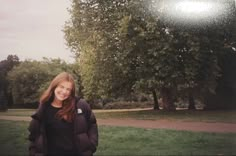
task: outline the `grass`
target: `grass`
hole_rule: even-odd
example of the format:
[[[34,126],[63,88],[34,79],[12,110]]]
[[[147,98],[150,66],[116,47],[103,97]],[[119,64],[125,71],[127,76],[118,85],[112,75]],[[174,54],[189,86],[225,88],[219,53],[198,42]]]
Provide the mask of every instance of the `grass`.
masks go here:
[[[27,155],[28,142],[27,139],[28,135],[27,128],[28,122],[22,122],[8,121],[0,120],[0,130],[1,128],[0,137],[0,155],[2,156],[6,156],[21,155],[19,156]]]
[[[236,111],[207,111],[199,110],[195,111],[187,110],[169,111],[157,110],[159,111],[151,110],[145,110],[143,111],[137,111],[127,112],[129,111],[121,112],[112,112],[100,113],[96,113],[96,117],[99,118],[130,118],[144,120],[158,120],[163,119],[176,121],[175,120],[187,121],[204,122],[217,122],[232,123],[236,123]]]
[[[152,129],[146,129],[126,127],[121,127],[99,126],[99,146],[97,151],[95,155],[139,155],[236,155],[236,134],[234,133],[225,134],[219,133],[188,132],[186,131],[164,130]],[[0,120],[0,127],[1,131],[0,138],[0,156],[11,155],[28,155],[28,142],[26,139],[28,134],[27,130],[28,122],[21,122]]]
[[[228,110],[223,111],[216,110],[218,111],[214,111],[194,110],[196,111],[188,110],[169,111],[159,110],[158,111],[152,110],[133,111],[115,112],[106,112],[98,111],[94,110],[96,117],[105,119],[108,118],[129,118],[147,120],[158,120],[163,119],[176,121],[177,120],[185,121],[206,122],[217,122],[232,123],[236,123],[236,110]],[[0,117],[1,115],[18,116],[28,116],[32,115],[35,110],[31,109],[10,109],[6,112],[0,112]]]
[[[146,129],[130,128],[106,127],[100,127],[100,133],[101,137],[99,149],[96,155],[217,155],[221,154],[226,155],[231,155],[236,154],[236,149],[234,148],[236,144],[236,134],[228,134],[206,133],[198,133],[183,131]]]
[[[9,116],[28,116],[32,115],[35,111],[35,109],[9,109],[5,112],[0,112],[0,115]]]

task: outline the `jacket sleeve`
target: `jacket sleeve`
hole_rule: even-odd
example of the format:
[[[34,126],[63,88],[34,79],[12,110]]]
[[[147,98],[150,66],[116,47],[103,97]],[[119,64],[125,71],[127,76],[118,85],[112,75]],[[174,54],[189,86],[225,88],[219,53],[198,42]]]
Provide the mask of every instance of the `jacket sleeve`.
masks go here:
[[[29,134],[28,138],[29,142],[29,155],[31,156],[35,156],[36,152],[35,153],[36,147],[36,142],[35,142],[37,137],[39,134],[39,128],[40,130],[39,125],[39,121],[34,119],[32,119],[30,123],[28,128]]]
[[[89,140],[91,144],[91,150],[93,154],[96,150],[98,145],[98,130],[97,121],[95,116],[91,109],[89,104],[83,99],[80,99],[77,104],[77,108],[82,108],[85,112],[85,116],[87,121],[88,127],[87,135],[88,135]]]
[[[96,118],[93,112],[91,110],[88,126],[88,134],[90,141],[92,145],[92,148],[91,149],[93,153],[96,151],[98,144],[98,130]]]

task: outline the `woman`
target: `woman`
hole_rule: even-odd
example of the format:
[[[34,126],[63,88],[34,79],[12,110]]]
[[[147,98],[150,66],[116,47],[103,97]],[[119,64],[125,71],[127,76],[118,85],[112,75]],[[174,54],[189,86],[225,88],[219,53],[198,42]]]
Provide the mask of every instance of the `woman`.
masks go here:
[[[30,133],[29,136],[30,143],[29,148],[29,154],[33,156],[40,155],[45,155],[49,156],[53,155],[57,156],[61,155],[65,156],[69,155],[78,156],[83,156],[92,155],[96,150],[98,143],[98,131],[95,117],[88,104],[83,100],[75,97],[75,85],[73,77],[69,73],[63,72],[56,76],[51,82],[47,89],[40,98],[39,106],[35,114],[32,115],[32,121],[31,121],[28,129]]]

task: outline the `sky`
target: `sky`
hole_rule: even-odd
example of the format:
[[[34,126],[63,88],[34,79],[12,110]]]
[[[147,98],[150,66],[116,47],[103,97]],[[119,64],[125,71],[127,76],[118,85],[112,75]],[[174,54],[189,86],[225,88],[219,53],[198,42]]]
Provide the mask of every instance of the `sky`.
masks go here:
[[[70,8],[71,4],[71,0],[0,0],[0,61],[6,59],[9,54],[17,55],[21,60],[29,59],[34,60],[42,60],[43,57],[52,58],[60,58],[70,63],[74,61],[73,54],[70,50],[66,45],[66,41],[64,39],[64,35],[62,31],[64,24],[70,17],[67,8]]]
[[[71,4],[71,0],[0,0],[0,61],[6,59],[9,54],[17,55],[21,60],[29,59],[36,60],[42,60],[43,57],[52,58],[60,58],[68,62],[74,62],[73,53],[69,51],[71,50],[66,46],[66,42],[63,37],[64,35],[62,31],[64,24],[70,17],[67,8],[70,8]]]

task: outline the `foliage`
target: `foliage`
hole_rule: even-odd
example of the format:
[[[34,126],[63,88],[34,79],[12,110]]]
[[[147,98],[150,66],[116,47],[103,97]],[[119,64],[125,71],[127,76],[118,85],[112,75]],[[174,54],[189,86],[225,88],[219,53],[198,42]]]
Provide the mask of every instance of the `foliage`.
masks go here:
[[[68,45],[79,57],[79,62],[81,70],[82,81],[84,86],[84,93],[88,99],[91,99],[101,97],[106,97],[110,95],[116,96],[118,94],[124,94],[129,92],[122,92],[126,87],[122,87],[130,84],[123,73],[121,68],[115,63],[117,59],[117,47],[114,45],[116,25],[116,23],[113,19],[109,24],[110,18],[118,19],[120,17],[115,16],[118,9],[117,6],[120,6],[126,2],[122,1],[115,3],[111,1],[73,1],[71,12],[72,17],[71,21],[66,24],[65,29],[65,37],[67,41]]]
[[[218,56],[219,64],[219,65],[221,69],[221,75],[222,75],[217,81],[218,84],[216,90],[216,94],[208,94],[208,98],[206,98],[207,105],[207,109],[235,109],[236,107],[236,76],[235,72],[236,68],[236,17],[236,8],[233,15],[232,13],[232,19],[228,25],[225,29],[224,38],[224,43],[223,41],[224,47],[223,52]]]
[[[8,83],[6,76],[7,78],[7,73],[15,66],[19,64],[19,59],[17,55],[8,55],[7,59],[0,62],[0,102],[1,100],[0,110],[6,110],[11,104],[12,98],[11,93],[7,92],[7,89],[9,85],[9,81]]]
[[[34,103],[38,101],[40,96],[42,93],[48,86],[51,80],[58,74],[63,71],[67,71],[73,74],[76,79],[76,83],[78,86],[78,82],[79,82],[77,78],[80,78],[75,74],[78,74],[74,65],[69,65],[67,64],[63,61],[59,59],[50,59],[44,58],[44,60],[42,61],[35,61],[27,60],[23,62],[18,66],[14,68],[8,73],[8,77],[7,77],[10,83],[10,89],[9,87],[10,92],[12,92],[14,103],[15,106],[18,105]]]
[[[219,64],[219,57],[225,50],[225,44],[229,43],[226,35],[230,32],[228,28],[232,26],[229,19],[217,26],[206,27],[202,27],[198,30],[194,29],[187,29],[167,23],[161,19],[162,12],[159,9],[154,15],[150,8],[155,1],[150,1],[148,5],[144,0],[110,0],[112,1],[100,0],[87,1],[79,0],[73,0],[70,12],[71,16],[71,20],[67,22],[64,29],[66,42],[77,56],[80,67],[85,96],[90,99],[113,97],[128,96],[135,91],[149,93],[154,90],[159,91],[159,95],[163,98],[164,108],[169,109],[172,107],[177,96],[185,98],[191,95],[200,100],[204,101],[206,93],[214,93],[217,86],[217,81],[221,74],[221,70]]]

